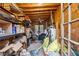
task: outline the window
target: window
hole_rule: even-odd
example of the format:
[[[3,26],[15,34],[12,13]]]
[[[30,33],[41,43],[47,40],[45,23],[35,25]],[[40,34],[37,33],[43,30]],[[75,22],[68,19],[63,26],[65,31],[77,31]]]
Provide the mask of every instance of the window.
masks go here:
[[[35,33],[40,33],[44,31],[44,26],[42,25],[35,25]]]
[[[43,25],[40,25],[40,32],[43,32],[44,28]]]

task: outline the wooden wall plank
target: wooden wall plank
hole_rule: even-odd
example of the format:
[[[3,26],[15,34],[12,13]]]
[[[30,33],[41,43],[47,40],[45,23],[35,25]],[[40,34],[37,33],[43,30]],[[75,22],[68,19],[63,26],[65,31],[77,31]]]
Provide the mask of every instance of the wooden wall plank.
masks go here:
[[[72,36],[72,39],[75,41],[79,42],[79,31],[78,33],[79,27],[79,21],[72,23],[72,34],[71,32]],[[79,18],[79,9],[78,8],[79,4],[77,3],[72,3],[71,6],[72,7],[71,10],[71,14],[72,18],[71,16],[72,20],[73,20],[77,18]],[[60,25],[61,23],[61,10],[60,12],[61,8],[59,7],[55,13],[55,22],[59,22]],[[65,16],[64,19],[65,17],[65,22],[69,21],[68,20],[68,10],[66,9],[64,13],[65,15]],[[65,25],[65,29],[64,33],[65,31],[65,36],[67,36],[68,32],[68,25]],[[67,6],[67,4],[64,4],[64,8],[68,7]]]

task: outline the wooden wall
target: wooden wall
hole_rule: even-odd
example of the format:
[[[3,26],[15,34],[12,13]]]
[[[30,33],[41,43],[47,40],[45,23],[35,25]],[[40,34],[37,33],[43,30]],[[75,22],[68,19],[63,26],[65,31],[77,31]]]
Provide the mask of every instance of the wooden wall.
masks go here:
[[[79,28],[79,21],[72,23],[72,34],[71,32],[72,36],[72,40],[74,40],[78,42],[79,42],[79,30],[78,32]],[[72,3],[71,6],[71,16],[72,20],[79,18],[79,8],[78,3]],[[65,22],[69,21],[68,20],[68,10],[66,10],[65,13]],[[66,37],[68,32],[68,30],[67,32],[68,28],[68,25],[65,25],[65,31]],[[69,4],[64,4],[67,6]]]
[[[72,36],[72,40],[74,40],[78,42],[79,42],[79,21],[72,23],[72,34],[71,32]],[[71,6],[71,16],[72,20],[79,18],[79,4],[77,3],[72,3]],[[60,34],[60,30],[61,18],[61,6],[59,6],[59,7],[55,13],[55,23],[58,23],[59,34]],[[68,9],[66,9],[64,13],[65,17],[64,15],[65,21],[66,23],[68,20]],[[66,38],[68,34],[68,25],[65,25],[65,32],[64,30],[65,33]],[[64,5],[64,8],[66,8],[68,4],[66,2]]]
[[[55,18],[54,16],[55,22],[55,23],[57,31],[57,38],[60,37],[60,32],[61,34],[60,29],[61,17],[61,7],[60,5],[54,14]]]

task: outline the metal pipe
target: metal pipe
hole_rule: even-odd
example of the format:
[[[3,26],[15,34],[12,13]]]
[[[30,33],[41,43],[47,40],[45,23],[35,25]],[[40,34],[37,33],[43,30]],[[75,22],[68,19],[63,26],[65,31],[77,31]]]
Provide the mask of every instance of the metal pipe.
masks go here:
[[[61,3],[61,18],[62,16],[61,25],[61,40],[62,38],[61,43],[61,53],[63,56],[63,52],[64,44],[64,38],[63,40],[64,36],[64,24],[63,26],[64,22],[64,16],[63,7],[63,3]]]

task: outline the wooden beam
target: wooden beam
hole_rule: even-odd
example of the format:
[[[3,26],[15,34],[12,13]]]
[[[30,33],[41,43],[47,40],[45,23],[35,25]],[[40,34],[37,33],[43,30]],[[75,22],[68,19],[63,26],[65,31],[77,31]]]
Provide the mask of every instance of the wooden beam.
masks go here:
[[[48,10],[44,10],[46,11],[30,11],[26,12],[28,11],[24,11],[22,12],[30,13],[37,12],[35,13],[40,13],[45,12],[43,13],[47,12],[51,12]],[[52,10],[52,12],[55,12],[57,10]]]
[[[28,16],[33,18],[40,17],[44,18],[45,17],[46,18],[50,15],[36,15],[38,16],[34,15],[35,16]]]
[[[34,13],[27,13],[24,15],[47,15],[51,13],[46,12],[48,13],[40,12],[41,13],[37,12],[39,13],[36,12]]]
[[[50,15],[31,15],[33,16],[28,16],[33,18],[40,17],[44,18],[45,17],[46,18]]]
[[[37,18],[45,19],[49,17],[49,15],[33,15],[28,17],[31,19],[39,19]]]
[[[46,19],[49,18],[49,15],[45,16],[29,16],[30,19],[40,19],[38,18],[42,19]]]
[[[32,22],[33,24],[33,22],[37,22],[39,18],[44,21],[45,21],[49,20],[49,16],[43,16],[45,17],[40,18],[42,17],[35,17],[37,18],[30,17],[30,18]]]
[[[10,14],[14,15],[15,16],[11,11],[9,11],[2,7],[0,7],[0,10],[2,10],[7,13]]]
[[[30,19],[36,19],[41,18],[42,19],[46,19],[51,15],[49,14],[28,14],[27,17],[28,15]]]
[[[46,3],[42,4],[34,3],[26,3],[28,4],[24,3],[17,3],[18,6],[22,8],[39,8],[44,7],[42,8],[47,7],[59,6],[61,4],[57,3]]]
[[[28,14],[49,14],[50,12],[51,11],[47,11],[37,12],[26,12],[26,11],[23,13]]]
[[[35,12],[31,11],[33,12],[24,12],[24,14],[29,16],[30,14],[30,16],[33,15],[42,15],[49,14],[51,12],[49,11],[43,11],[39,12],[41,11],[37,12],[39,11]],[[26,17],[23,15],[18,15],[18,17]],[[52,11],[53,14],[55,11]]]
[[[27,9],[33,9],[44,8],[54,8],[59,6],[46,6],[44,7],[30,7],[32,8],[28,7],[29,8],[25,7],[20,7],[18,8]]]
[[[16,7],[14,8],[20,12],[22,12],[18,6],[14,3],[11,3],[11,6],[14,7]]]
[[[46,18],[50,15],[30,15],[32,16],[28,15],[30,17],[35,18],[42,17],[43,18],[44,17]]]
[[[32,16],[43,15],[41,16],[47,15],[51,15],[48,13],[41,13],[39,14],[26,14],[24,15]]]
[[[57,7],[53,7],[55,8],[42,8],[30,9],[24,9],[22,10],[28,12],[35,11],[50,11],[54,10],[52,11],[57,10]]]
[[[39,21],[38,18],[36,19],[31,19],[31,21]],[[44,20],[48,21],[45,19],[49,19],[48,18],[44,19],[46,18],[41,18],[41,20],[46,21]]]

